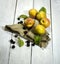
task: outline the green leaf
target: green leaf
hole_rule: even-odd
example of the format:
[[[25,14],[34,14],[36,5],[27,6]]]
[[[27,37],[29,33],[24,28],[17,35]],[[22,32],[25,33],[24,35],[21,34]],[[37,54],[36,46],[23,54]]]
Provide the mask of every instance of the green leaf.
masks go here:
[[[28,18],[28,16],[23,14],[18,17],[19,18],[23,18],[24,19]]]
[[[40,37],[42,36],[36,35],[34,38],[34,42],[36,45],[40,45],[39,44],[42,38]]]
[[[22,47],[24,45],[24,41],[19,38],[18,39],[18,43],[19,47]]]
[[[46,9],[47,8],[43,7],[38,11],[41,12],[39,11],[44,11],[46,14]]]

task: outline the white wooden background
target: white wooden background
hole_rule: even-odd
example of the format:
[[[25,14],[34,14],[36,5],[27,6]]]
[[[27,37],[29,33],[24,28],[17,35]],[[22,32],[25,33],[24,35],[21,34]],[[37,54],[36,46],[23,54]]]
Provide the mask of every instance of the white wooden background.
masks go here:
[[[35,1],[31,0],[0,0],[0,64],[60,64],[60,39],[59,41],[60,37],[60,31],[59,29],[60,25],[59,27],[60,23],[60,0],[33,0]],[[23,13],[28,14],[26,11],[27,11],[32,8],[33,8],[33,2],[34,4],[34,9],[35,7],[38,11],[42,6],[46,7],[47,11],[48,18],[50,18],[51,22],[52,29],[50,26],[50,29],[47,29],[51,31],[48,31],[53,33],[51,33],[52,41],[51,39],[50,43],[46,49],[42,49],[37,46],[31,47],[32,46],[28,47],[24,46],[21,48],[19,48],[15,43],[16,48],[15,46],[15,49],[11,49],[10,47],[11,45],[9,41],[12,37],[13,38],[12,34],[3,30],[2,27],[3,26],[8,25],[6,24],[11,24],[19,22],[17,20],[17,18],[18,16]]]

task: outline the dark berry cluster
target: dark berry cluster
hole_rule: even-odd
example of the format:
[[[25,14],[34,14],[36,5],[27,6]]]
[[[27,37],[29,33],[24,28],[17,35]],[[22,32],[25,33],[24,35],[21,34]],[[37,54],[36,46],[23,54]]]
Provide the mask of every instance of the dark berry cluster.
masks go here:
[[[15,47],[14,43],[15,45],[15,41],[12,39],[10,39],[10,43],[13,44],[11,48],[14,49]]]
[[[22,24],[23,22],[24,21],[19,21],[18,24]]]
[[[29,47],[30,46],[30,40],[28,40],[26,41],[27,45],[25,46]],[[34,43],[31,44],[33,46],[36,44]]]

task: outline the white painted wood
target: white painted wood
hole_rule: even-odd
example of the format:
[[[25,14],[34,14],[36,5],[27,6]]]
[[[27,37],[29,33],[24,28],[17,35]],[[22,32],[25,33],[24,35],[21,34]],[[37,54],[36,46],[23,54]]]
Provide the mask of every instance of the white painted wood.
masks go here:
[[[15,0],[0,0],[0,64],[8,64],[8,60],[9,50],[10,43],[9,45],[9,40],[11,37],[11,33],[7,32],[3,30],[2,31],[2,26],[5,26],[7,24],[12,24],[13,22],[14,10],[15,4]],[[60,15],[60,0],[52,0],[52,24],[53,28],[52,26],[53,30],[53,46],[54,60],[54,64],[60,64],[60,49],[59,51],[60,45],[59,47],[60,44],[60,40],[59,42],[60,36],[59,37],[60,30],[59,29],[60,25],[58,24],[60,24],[59,20],[60,16],[59,13]],[[42,49],[37,46],[33,47],[32,56],[32,64],[53,64],[52,61],[52,43],[50,43],[47,48],[42,50]],[[16,45],[16,48],[12,50],[11,48],[10,63],[11,64],[30,64],[30,55],[31,51],[29,46],[28,48],[25,46],[21,48],[18,47],[16,43],[15,47]],[[18,3],[16,15],[16,18],[22,13],[27,13],[25,11],[30,9],[32,6],[31,0],[29,0],[29,3],[27,0],[19,0]],[[34,7],[39,10],[42,6],[45,6],[47,9],[48,16],[50,17],[49,13],[50,15],[50,8],[49,4],[50,6],[49,0],[35,0],[35,4]],[[17,20],[17,19],[15,19],[15,23],[19,22]],[[24,5],[24,4],[26,4],[26,8]],[[27,3],[27,1],[28,2],[28,6]],[[20,4],[21,2],[22,4],[22,5]],[[21,7],[19,6],[21,5]]]
[[[54,58],[54,64],[60,64],[60,52],[59,47],[60,49],[60,0],[52,0],[52,20],[53,32],[53,46]]]
[[[0,64],[8,64],[8,59],[9,55],[8,57],[9,53],[9,49],[10,43],[9,45],[9,40],[11,36],[10,37],[9,33],[6,32],[0,28]]]
[[[52,38],[48,45],[45,49],[41,49],[40,47],[36,46],[35,45],[32,49],[32,64],[53,64],[52,61],[53,61],[52,58]],[[47,10],[47,16],[51,21],[50,16],[50,0],[34,0],[34,8],[38,9],[38,10],[42,7],[44,6]],[[50,38],[51,36],[51,26],[47,29],[50,34]]]
[[[8,24],[12,24],[13,22],[14,12],[15,0],[14,1],[10,0],[0,0],[0,26],[3,26],[7,24],[8,26]]]
[[[15,1],[11,0],[0,0],[0,64],[8,64],[9,52],[10,42],[9,41],[11,37],[11,33],[7,32],[2,29],[2,26],[4,26],[8,24],[12,24],[13,22],[14,11]]]
[[[15,45],[16,47],[13,51],[11,48],[10,60],[10,64],[30,64],[30,59],[31,47],[26,47],[26,43],[23,47],[19,47],[17,44]],[[33,3],[32,0],[18,0],[18,2],[16,12],[15,23],[14,21],[15,25],[18,21],[17,18],[20,16],[18,15],[24,14],[28,14],[28,10],[32,8]],[[27,41],[25,39],[22,40]]]

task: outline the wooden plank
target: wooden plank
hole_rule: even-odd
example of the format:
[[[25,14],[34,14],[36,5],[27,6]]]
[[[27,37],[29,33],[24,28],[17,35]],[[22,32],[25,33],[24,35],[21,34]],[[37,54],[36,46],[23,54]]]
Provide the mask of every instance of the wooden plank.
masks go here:
[[[45,49],[43,49],[37,46],[32,47],[32,64],[53,64],[52,61],[52,37],[51,40],[48,45]],[[34,0],[34,8],[38,9],[38,11],[41,7],[45,7],[47,10],[47,16],[51,21],[50,14],[50,0]],[[51,38],[51,25],[47,30],[49,31],[50,35]]]
[[[9,52],[9,46],[10,48],[9,40],[11,36],[10,37],[9,33],[6,32],[0,28],[0,64],[8,64]],[[4,62],[3,63],[3,61],[4,61]]]
[[[60,49],[59,51],[60,45],[60,29],[59,31],[60,23],[60,0],[53,0],[51,1],[52,3],[52,20],[53,32],[53,47],[54,59],[54,64],[60,64]]]
[[[14,11],[15,1],[11,0],[0,0],[0,64],[8,64],[9,58],[9,49],[10,45],[9,41],[11,37],[11,33],[7,32],[2,29],[2,26],[4,26],[8,24],[12,24],[13,22]],[[13,5],[13,6],[12,7],[12,5]]]
[[[7,24],[8,26],[8,24],[12,24],[13,23],[14,11],[15,1],[10,0],[12,1],[9,0],[5,0],[3,1],[4,0],[0,1],[0,26],[3,26]]]
[[[13,64],[30,64],[30,59],[31,47],[26,47],[26,43],[23,47],[19,47],[16,43],[15,46],[16,46],[14,50],[11,49],[11,50],[10,54],[11,52],[10,56],[10,62],[8,63]],[[17,8],[16,11],[15,22],[14,23],[16,24],[18,22],[17,17],[22,14],[28,14],[28,10],[32,8],[33,2],[32,4],[32,0],[27,1],[29,0],[18,0]],[[22,38],[25,42],[26,40]],[[13,36],[13,38],[14,38],[14,37]]]

